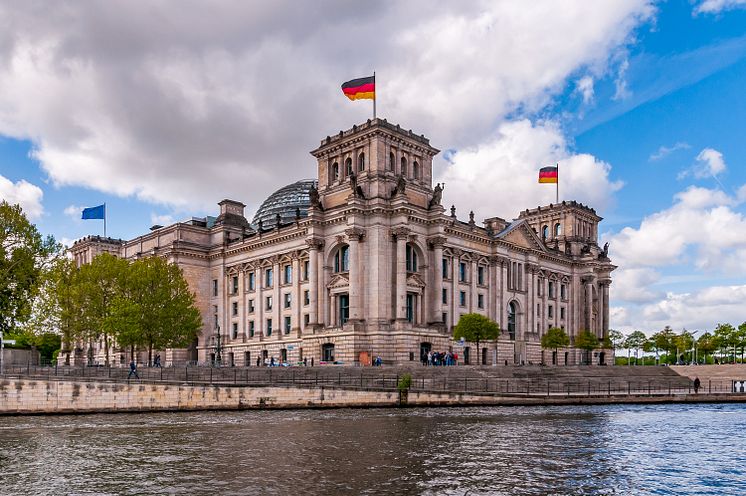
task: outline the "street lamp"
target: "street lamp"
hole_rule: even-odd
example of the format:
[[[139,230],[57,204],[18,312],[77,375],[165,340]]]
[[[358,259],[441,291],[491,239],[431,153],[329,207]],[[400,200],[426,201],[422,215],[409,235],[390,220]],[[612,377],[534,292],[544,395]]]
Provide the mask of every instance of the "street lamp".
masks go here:
[[[693,350],[694,348],[693,358],[694,364],[696,365],[698,364],[697,355],[697,341],[698,340],[694,339],[695,335],[700,331],[698,329],[697,331],[693,331],[691,334],[693,339]]]
[[[215,351],[215,364],[220,368],[222,361],[221,353],[222,355],[222,348],[220,328],[218,324],[216,327]]]

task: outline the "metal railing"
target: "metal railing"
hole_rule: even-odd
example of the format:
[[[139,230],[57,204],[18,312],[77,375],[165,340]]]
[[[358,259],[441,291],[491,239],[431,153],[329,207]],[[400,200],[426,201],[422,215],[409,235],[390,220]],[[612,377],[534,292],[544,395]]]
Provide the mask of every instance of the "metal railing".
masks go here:
[[[195,385],[210,385],[310,387],[329,386],[360,389],[395,390],[403,374],[386,373],[385,369],[350,369],[320,367],[282,368],[260,367],[202,367],[198,366],[137,368],[137,375],[130,376],[129,368],[109,367],[46,367],[27,364],[26,366],[11,365],[6,367],[4,377],[39,378],[54,380],[74,380],[140,383],[185,383]],[[409,391],[483,394],[500,396],[567,397],[668,396],[694,394],[693,382],[683,377],[675,378],[638,379],[561,377],[555,379],[476,377],[465,375],[432,373],[420,375],[413,373]],[[700,394],[732,394],[733,383],[732,379],[714,379],[701,382]]]

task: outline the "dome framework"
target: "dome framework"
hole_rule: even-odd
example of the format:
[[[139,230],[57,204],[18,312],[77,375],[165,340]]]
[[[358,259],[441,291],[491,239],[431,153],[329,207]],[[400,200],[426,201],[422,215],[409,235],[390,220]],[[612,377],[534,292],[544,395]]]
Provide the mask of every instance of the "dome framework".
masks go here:
[[[254,229],[258,229],[261,220],[262,230],[276,228],[277,213],[279,214],[281,224],[291,223],[295,220],[297,212],[302,217],[307,217],[310,202],[309,193],[312,186],[316,186],[317,181],[313,179],[304,179],[285,186],[279,189],[273,193],[261,204],[254,217],[251,224]]]

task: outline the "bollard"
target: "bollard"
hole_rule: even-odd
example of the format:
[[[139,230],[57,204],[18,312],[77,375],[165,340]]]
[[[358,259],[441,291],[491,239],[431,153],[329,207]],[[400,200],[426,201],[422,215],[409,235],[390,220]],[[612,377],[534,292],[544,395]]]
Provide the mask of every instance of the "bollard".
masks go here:
[[[188,382],[188,365],[186,365],[185,368],[185,382]]]
[[[631,395],[631,384],[629,380],[628,383],[628,396]]]
[[[712,379],[708,380],[708,393],[711,393],[711,380]]]
[[[611,396],[611,381],[608,381],[608,396]]]

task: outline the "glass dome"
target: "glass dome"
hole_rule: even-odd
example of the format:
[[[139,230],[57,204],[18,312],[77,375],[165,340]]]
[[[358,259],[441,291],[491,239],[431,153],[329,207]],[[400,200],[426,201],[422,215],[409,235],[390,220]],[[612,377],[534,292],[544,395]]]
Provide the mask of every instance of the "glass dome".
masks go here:
[[[296,209],[300,209],[300,217],[306,217],[310,203],[309,192],[312,186],[316,186],[317,182],[315,179],[304,179],[283,187],[273,193],[261,204],[252,221],[252,227],[258,230],[258,225],[261,219],[263,230],[274,228],[276,224],[276,215],[279,213],[281,217],[281,223],[289,223],[294,221],[296,216]]]

